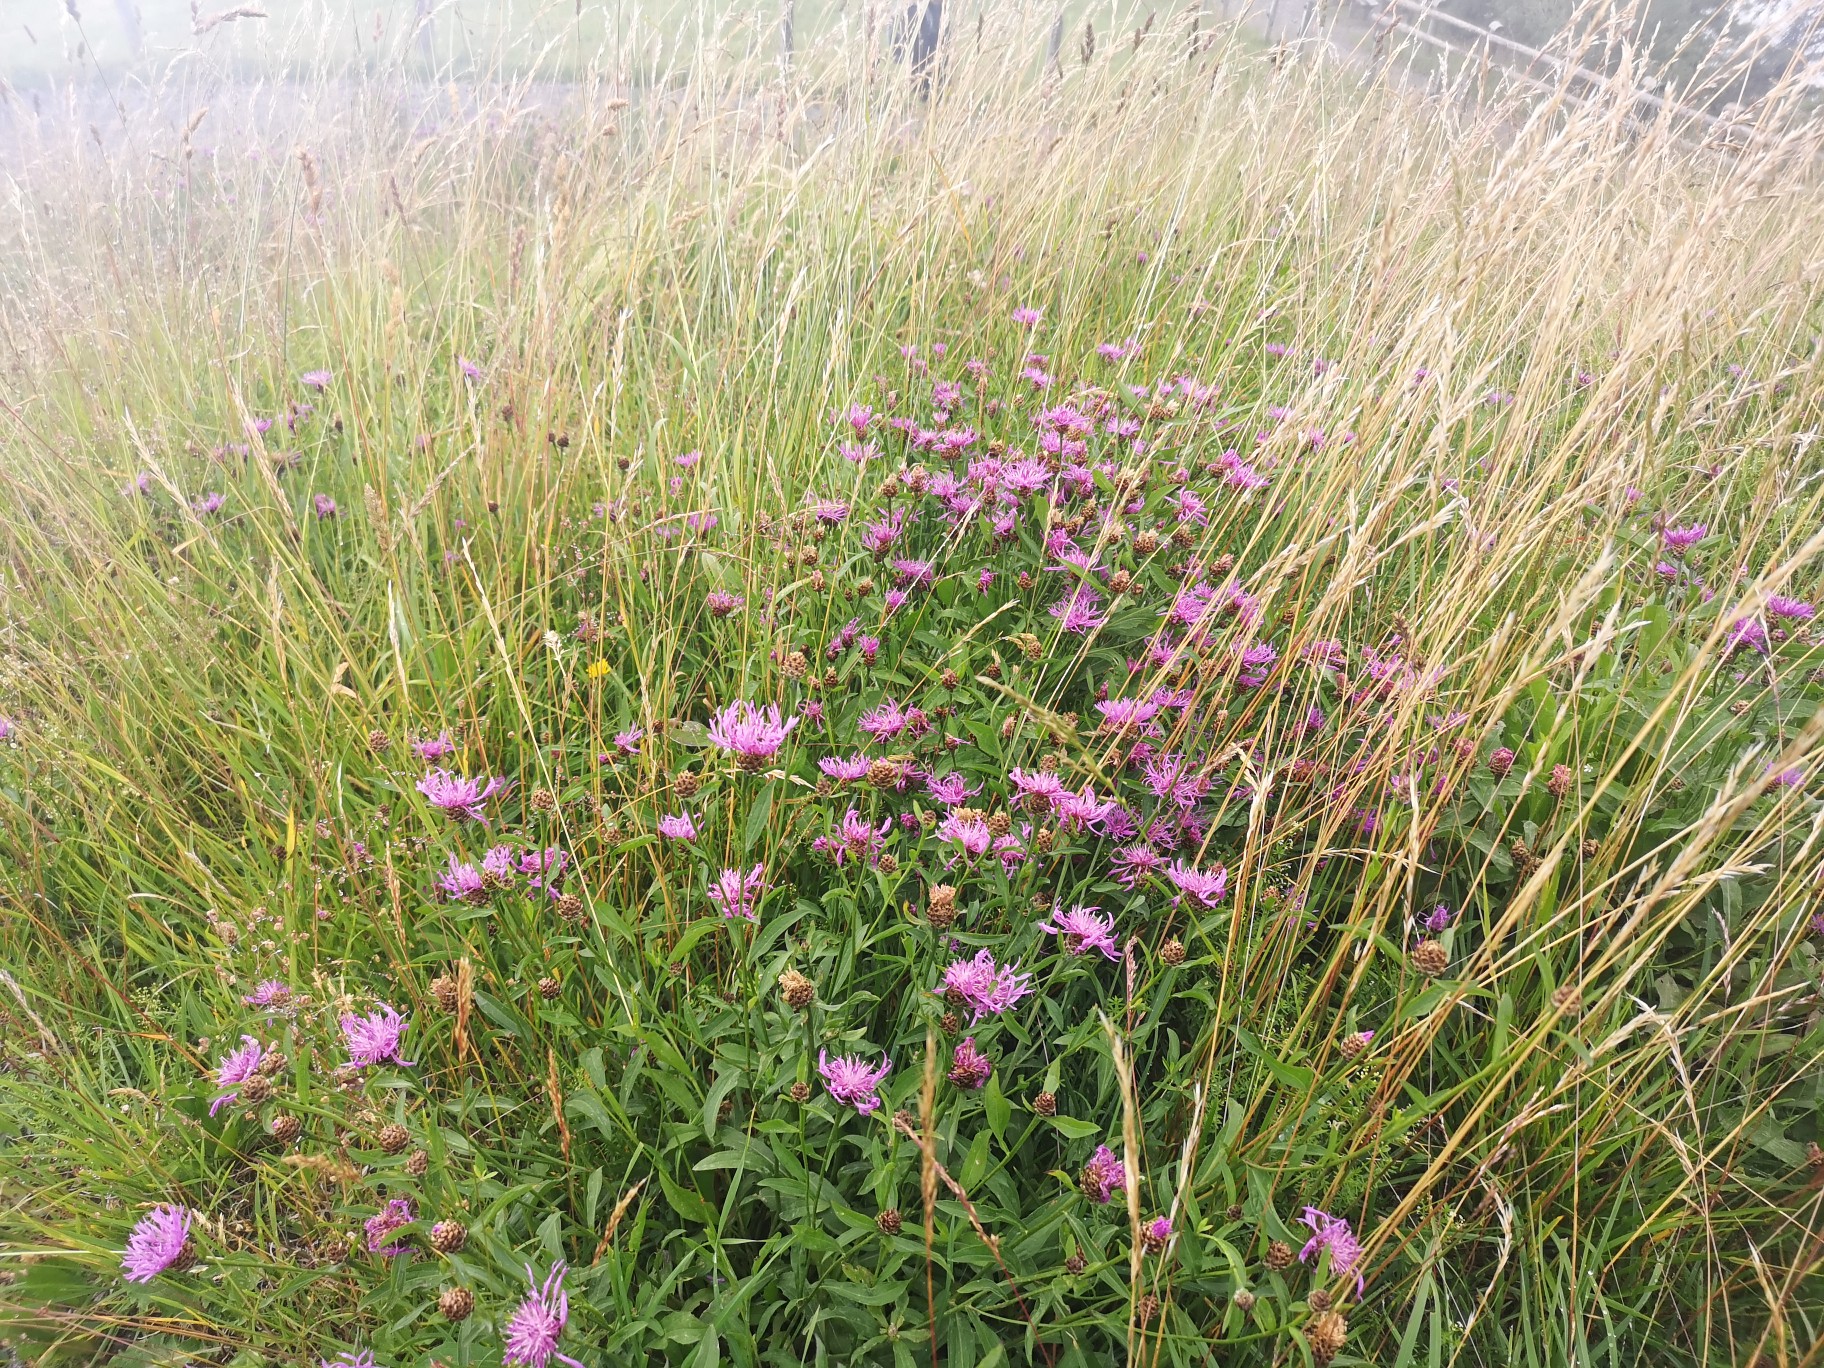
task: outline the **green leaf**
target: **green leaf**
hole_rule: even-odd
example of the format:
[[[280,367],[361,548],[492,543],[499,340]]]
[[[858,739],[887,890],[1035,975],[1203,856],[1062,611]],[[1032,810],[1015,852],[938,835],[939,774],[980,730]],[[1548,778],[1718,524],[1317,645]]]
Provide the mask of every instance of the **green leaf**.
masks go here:
[[[997,1140],[1005,1141],[1005,1133],[1011,1114],[1011,1107],[1002,1093],[998,1074],[991,1074],[984,1087],[982,1096],[985,1116],[989,1127]]]
[[[743,831],[743,848],[749,852],[758,844],[764,835],[771,820],[776,784],[769,780],[754,798],[745,821]]]
[[[675,1212],[685,1220],[708,1228],[716,1225],[717,1219],[715,1211],[702,1196],[692,1189],[683,1187],[676,1183],[661,1169],[656,1169],[663,1193]]]

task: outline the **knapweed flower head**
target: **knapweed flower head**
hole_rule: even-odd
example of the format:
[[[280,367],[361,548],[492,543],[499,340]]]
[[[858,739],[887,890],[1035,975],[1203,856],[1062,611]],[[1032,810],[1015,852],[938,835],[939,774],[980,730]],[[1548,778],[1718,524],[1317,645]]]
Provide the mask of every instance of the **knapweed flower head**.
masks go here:
[[[819,1071],[833,1097],[843,1104],[852,1106],[863,1116],[869,1115],[881,1105],[877,1089],[892,1068],[890,1058],[884,1057],[878,1068],[872,1068],[858,1056],[845,1056],[830,1060],[825,1051],[819,1050]]]
[[[1100,1204],[1107,1204],[1116,1188],[1126,1188],[1126,1169],[1123,1161],[1107,1145],[1099,1145],[1080,1175],[1080,1187],[1085,1196]]]
[[[1173,1233],[1173,1224],[1169,1216],[1161,1215],[1149,1222],[1143,1227],[1142,1236],[1143,1245],[1150,1252],[1160,1252],[1169,1244]]]
[[[757,903],[766,886],[764,864],[757,864],[745,875],[737,868],[724,869],[717,880],[710,885],[707,896],[718,908],[724,918],[755,921]]]
[[[692,817],[689,813],[672,815],[663,815],[658,819],[657,828],[659,835],[670,840],[694,840],[697,834]]]
[[[415,1206],[410,1198],[393,1198],[388,1201],[381,1211],[364,1222],[367,1250],[385,1257],[394,1257],[406,1251],[408,1246],[401,1242],[389,1242],[393,1232],[413,1222],[416,1218]]]
[[[1347,1220],[1332,1216],[1314,1207],[1306,1207],[1301,1218],[1315,1233],[1298,1254],[1299,1262],[1307,1262],[1328,1250],[1330,1257],[1330,1272],[1344,1276],[1355,1273],[1358,1297],[1364,1286],[1365,1280],[1358,1267],[1362,1249]]]
[[[966,1089],[978,1089],[985,1085],[993,1071],[993,1062],[976,1049],[974,1037],[967,1037],[955,1047],[952,1066],[946,1075],[950,1082]]]
[[[477,902],[485,896],[487,884],[481,871],[471,864],[460,862],[456,856],[452,855],[446,872],[437,878],[437,887],[447,900]]]
[[[569,861],[568,853],[557,847],[550,847],[542,850],[529,850],[518,859],[517,866],[518,872],[527,876],[529,885],[534,888],[552,885],[561,877]]]
[[[1031,975],[1019,973],[1017,963],[998,966],[990,949],[983,948],[971,959],[957,959],[946,968],[943,975],[943,992],[957,994],[973,1012],[972,1022],[1007,1011],[1032,992]]]
[[[243,1035],[241,1047],[221,1059],[218,1064],[216,1080],[218,1087],[224,1089],[212,1101],[209,1111],[210,1116],[216,1115],[222,1107],[236,1100],[239,1086],[258,1073],[265,1053],[259,1041],[251,1035]]]
[[[1434,907],[1424,920],[1423,925],[1427,931],[1435,933],[1441,932],[1448,928],[1454,918],[1454,913],[1448,905],[1440,903]]]
[[[279,1009],[290,1005],[292,991],[289,985],[275,979],[267,979],[259,982],[252,993],[243,996],[242,1000],[245,1005],[268,1009]]]
[[[850,757],[831,757],[818,760],[818,766],[823,774],[839,782],[854,782],[867,777],[871,763],[866,756],[858,754]]]
[[[409,1022],[387,1004],[381,1004],[376,1011],[367,1015],[344,1014],[340,1022],[349,1054],[349,1064],[357,1070],[389,1061],[410,1068],[414,1062],[401,1058],[402,1038]]]
[[[786,737],[798,723],[799,718],[782,719],[778,705],[769,705],[763,710],[745,701],[737,701],[715,715],[708,729],[709,740],[715,745],[734,754],[739,768],[749,772],[760,770],[778,752]]]
[[[1776,618],[1795,621],[1806,621],[1815,617],[1815,606],[1806,601],[1779,595],[1771,595],[1766,606],[1769,615]]]
[[[315,493],[312,502],[315,515],[320,521],[333,519],[337,517],[338,509],[336,502],[331,496],[321,493]]]
[[[1682,558],[1689,550],[1707,535],[1708,529],[1705,524],[1696,523],[1678,527],[1668,526],[1662,531],[1662,540],[1666,549],[1671,555]]]
[[[310,389],[321,392],[327,389],[333,381],[333,373],[327,369],[316,369],[302,373],[299,377],[301,383]]]
[[[636,726],[625,730],[616,732],[613,737],[613,743],[623,755],[636,755],[640,753],[640,744],[643,734],[643,728]]]
[[[569,1303],[562,1283],[568,1268],[562,1260],[555,1262],[544,1283],[540,1284],[531,1265],[525,1265],[531,1291],[508,1321],[504,1334],[503,1365],[525,1365],[529,1368],[544,1368],[553,1357],[570,1368],[585,1368],[576,1360],[557,1352],[557,1346],[567,1324]]]
[[[342,1350],[333,1359],[319,1359],[319,1368],[379,1368],[371,1350]]]
[[[504,787],[505,781],[499,778],[490,779],[484,784],[478,780],[457,775],[448,770],[437,769],[424,776],[416,786],[430,804],[451,819],[459,821],[484,821],[483,808],[487,801]]]
[[[412,743],[412,750],[422,761],[435,762],[454,754],[457,748],[448,731],[444,730],[435,738],[422,739]]]
[[[1120,953],[1113,939],[1113,919],[1099,915],[1099,907],[1076,906],[1066,912],[1054,911],[1051,922],[1039,924],[1038,930],[1057,935],[1068,953],[1077,956],[1098,950],[1109,960],[1120,960]]]
[[[982,791],[980,784],[973,788],[967,787],[965,776],[958,770],[939,777],[927,777],[926,786],[928,793],[939,802],[952,807],[959,805]]]
[[[179,1205],[161,1205],[154,1208],[138,1221],[129,1236],[122,1259],[123,1275],[128,1282],[148,1283],[166,1271],[186,1266],[190,1259],[189,1236],[193,1213]]]
[[[1203,908],[1212,908],[1224,897],[1227,887],[1226,867],[1219,865],[1208,871],[1203,871],[1175,859],[1166,871],[1167,879],[1180,891],[1181,899],[1174,899],[1174,906],[1184,898]]]

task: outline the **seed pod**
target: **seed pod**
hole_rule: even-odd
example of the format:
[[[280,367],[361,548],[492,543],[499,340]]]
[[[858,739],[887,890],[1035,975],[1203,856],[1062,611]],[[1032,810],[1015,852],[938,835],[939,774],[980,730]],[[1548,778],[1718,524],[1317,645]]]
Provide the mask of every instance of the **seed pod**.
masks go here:
[[[1307,1303],[1311,1311],[1319,1314],[1331,1310],[1334,1301],[1326,1289],[1319,1288],[1311,1291],[1307,1299]]]
[[[933,927],[940,930],[947,928],[954,922],[956,914],[956,889],[952,886],[939,884],[931,887],[928,897],[927,919]]]
[[[1343,1316],[1334,1311],[1327,1311],[1317,1316],[1310,1324],[1306,1333],[1314,1362],[1321,1368],[1331,1362],[1341,1350],[1346,1340],[1347,1323]]]
[[[468,1233],[466,1228],[461,1222],[454,1220],[442,1220],[433,1225],[429,1237],[432,1248],[440,1253],[448,1254],[460,1251],[466,1244]]]
[[[1245,1288],[1238,1288],[1232,1293],[1231,1300],[1233,1305],[1245,1315],[1253,1308],[1256,1298],[1253,1292]]]
[[[944,1035],[956,1035],[960,1028],[960,1020],[955,1012],[946,1011],[940,1019],[939,1028]]]
[[[439,1008],[447,1014],[455,1014],[458,1006],[458,991],[455,981],[447,976],[441,975],[431,981],[430,991]]]
[[[1149,529],[1144,529],[1134,534],[1133,543],[1135,552],[1142,556],[1151,555],[1159,546],[1159,538],[1157,533]]]
[[[456,1286],[445,1289],[439,1296],[438,1307],[445,1318],[453,1322],[459,1322],[467,1319],[474,1309],[474,1299],[472,1293],[465,1287]]]

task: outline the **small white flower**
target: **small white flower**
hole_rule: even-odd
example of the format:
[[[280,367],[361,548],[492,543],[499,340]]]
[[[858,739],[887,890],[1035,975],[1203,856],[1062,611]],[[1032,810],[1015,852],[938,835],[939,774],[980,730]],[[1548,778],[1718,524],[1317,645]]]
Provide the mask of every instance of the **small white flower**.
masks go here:
[[[559,634],[553,630],[547,630],[544,634],[543,639],[545,646],[554,654],[561,654],[562,640]]]

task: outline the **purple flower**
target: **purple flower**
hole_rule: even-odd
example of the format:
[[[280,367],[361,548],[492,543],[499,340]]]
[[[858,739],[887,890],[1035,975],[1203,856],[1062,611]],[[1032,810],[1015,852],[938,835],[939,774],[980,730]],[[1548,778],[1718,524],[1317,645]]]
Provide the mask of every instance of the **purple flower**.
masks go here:
[[[1085,1195],[1100,1204],[1108,1204],[1115,1188],[1125,1188],[1127,1173],[1124,1162],[1105,1145],[1099,1145],[1081,1174],[1080,1186]]]
[[[1018,964],[997,965],[990,950],[982,948],[973,959],[957,959],[945,969],[943,977],[944,993],[957,993],[973,1011],[972,1024],[987,1015],[999,1015],[1032,993],[1031,975],[1017,973]]]
[[[410,1198],[393,1198],[388,1201],[382,1211],[366,1220],[364,1226],[368,1251],[386,1257],[394,1257],[406,1251],[408,1247],[403,1243],[387,1243],[393,1232],[416,1220],[415,1206]]]
[[[1022,306],[1013,309],[1010,316],[1013,322],[1029,328],[1036,326],[1041,320],[1042,315],[1039,309],[1028,306]]]
[[[1119,960],[1120,954],[1112,938],[1113,920],[1099,915],[1099,908],[1078,906],[1065,913],[1054,910],[1052,922],[1039,924],[1038,929],[1058,936],[1069,954],[1079,956],[1098,949],[1108,960]]]
[[[1028,773],[1016,767],[1009,772],[1008,777],[1019,791],[1019,796],[1024,799],[1029,810],[1048,810],[1056,805],[1066,792],[1062,782],[1055,773],[1043,770]]]
[[[1153,1251],[1163,1250],[1173,1235],[1173,1224],[1169,1216],[1162,1215],[1155,1218],[1143,1228],[1143,1243],[1146,1248]]]
[[[483,378],[484,373],[481,367],[466,357],[458,356],[457,363],[460,371],[464,377],[471,381],[479,381]]]
[[[1115,853],[1111,861],[1118,882],[1131,890],[1141,880],[1164,868],[1165,860],[1145,842],[1120,847]]]
[[[562,1284],[568,1266],[561,1259],[553,1264],[549,1275],[541,1288],[531,1264],[525,1265],[531,1291],[508,1322],[504,1337],[503,1365],[525,1364],[530,1368],[545,1368],[552,1356],[572,1368],[585,1368],[576,1360],[557,1352],[557,1345],[567,1323],[569,1303]]]
[[[302,384],[309,388],[318,392],[324,392],[332,382],[333,376],[331,371],[326,369],[317,369],[302,373],[299,378]]]
[[[1760,654],[1767,654],[1770,649],[1770,641],[1765,625],[1755,618],[1743,618],[1733,622],[1725,637],[1724,656],[1732,655],[1745,646]]]
[[[862,715],[857,724],[860,729],[879,741],[891,740],[903,730],[906,724],[906,715],[894,698],[886,698],[873,709]]]
[[[687,813],[676,815],[666,815],[659,817],[657,825],[658,833],[666,839],[679,840],[694,840],[697,834],[691,815]]]
[[[712,615],[718,618],[726,618],[746,601],[743,597],[719,590],[713,590],[706,595],[705,603]]]
[[[1053,603],[1048,610],[1049,615],[1059,620],[1063,630],[1076,634],[1086,634],[1101,627],[1107,620],[1107,615],[1097,613],[1103,598],[1094,588],[1085,582],[1077,585],[1071,594]]]
[[[952,1066],[946,1075],[950,1081],[966,1089],[978,1089],[984,1086],[993,1071],[993,1062],[976,1049],[973,1036],[963,1040],[955,1047]]]
[[[226,495],[219,492],[207,492],[193,500],[193,508],[197,513],[206,515],[215,513],[223,507],[226,501]]]
[[[870,768],[870,763],[866,757],[858,754],[850,757],[835,757],[818,760],[818,767],[826,775],[840,782],[852,782],[865,778]]]
[[[243,1046],[219,1060],[217,1071],[217,1084],[225,1090],[213,1099],[208,1112],[213,1118],[222,1107],[236,1100],[238,1086],[257,1074],[264,1055],[263,1048],[257,1039],[249,1035],[242,1035]]]
[[[947,815],[937,832],[937,840],[955,843],[964,855],[973,861],[986,853],[992,842],[992,833],[985,820],[977,816],[965,817],[954,812]]]
[[[1802,621],[1813,618],[1816,610],[1813,605],[1805,601],[1780,595],[1773,595],[1768,599],[1767,610],[1770,615],[1778,618]]]
[[[1306,1207],[1301,1218],[1315,1233],[1298,1254],[1299,1261],[1306,1262],[1328,1249],[1330,1256],[1330,1272],[1345,1276],[1355,1272],[1358,1298],[1362,1292],[1365,1281],[1357,1266],[1363,1251],[1347,1220],[1334,1217],[1314,1207]]]
[[[566,852],[554,846],[540,851],[534,850],[528,851],[517,861],[518,872],[528,876],[529,885],[535,888],[555,883],[561,876],[569,858]]]
[[[967,788],[965,776],[959,771],[954,771],[940,777],[927,777],[926,786],[931,796],[947,806],[955,806],[981,792],[981,786]]]
[[[264,1008],[283,1008],[289,1005],[292,992],[290,986],[275,978],[259,981],[253,993],[243,996],[242,1001],[246,1005]]]
[[[375,1012],[366,1016],[344,1014],[340,1023],[350,1055],[349,1064],[357,1070],[389,1060],[405,1067],[412,1067],[414,1062],[404,1060],[400,1054],[403,1034],[407,1028],[407,1020],[386,1004],[381,1004]]]
[[[1673,556],[1682,558],[1690,548],[1707,536],[1708,528],[1703,524],[1692,524],[1681,527],[1667,526],[1662,532],[1662,540],[1668,552]]]
[[[137,1222],[127,1241],[122,1263],[125,1279],[130,1282],[148,1283],[167,1270],[185,1265],[189,1256],[189,1235],[192,1213],[178,1204],[156,1206]]]
[[[640,744],[643,734],[643,728],[636,726],[614,734],[613,743],[624,755],[635,755],[640,753]]]
[[[450,901],[463,901],[478,902],[485,896],[485,885],[483,875],[473,865],[460,862],[455,855],[450,855],[448,871],[437,879],[437,887]]]
[[[480,781],[456,775],[448,770],[438,769],[432,771],[419,781],[416,787],[431,805],[442,811],[451,819],[460,821],[473,820],[486,822],[482,812],[483,804],[505,785],[504,778],[489,779],[484,787]]]
[[[485,882],[503,886],[512,883],[516,871],[513,852],[510,847],[502,845],[490,848],[483,857],[480,871]]]
[[[412,749],[419,758],[427,762],[434,762],[455,753],[456,747],[448,731],[444,729],[436,739],[422,740],[412,743]]]
[[[736,868],[724,869],[716,882],[709,887],[708,896],[726,919],[740,918],[750,921],[756,921],[756,904],[766,886],[764,864],[757,864],[745,876]]]
[[[1116,800],[1098,801],[1087,783],[1080,793],[1067,791],[1056,801],[1055,808],[1063,825],[1071,831],[1092,830],[1101,827],[1120,810]]]
[[[333,498],[323,493],[318,493],[313,496],[313,504],[316,517],[320,520],[334,519],[338,512],[337,506]]]
[[[716,745],[735,754],[738,768],[748,772],[758,771],[777,753],[787,735],[799,723],[797,717],[782,721],[778,705],[768,705],[764,711],[745,701],[737,701],[715,715],[708,729],[709,739]]]
[[[1178,860],[1174,860],[1166,872],[1169,880],[1183,895],[1204,908],[1213,908],[1226,893],[1227,881],[1226,868],[1218,864],[1212,871],[1201,871]],[[1174,906],[1180,900],[1174,899]]]
[[[1096,708],[1103,716],[1103,729],[1118,732],[1133,728],[1142,727],[1151,722],[1160,710],[1160,704],[1151,700],[1126,698],[1098,701]]]
[[[869,1115],[882,1104],[876,1090],[892,1068],[890,1059],[884,1057],[879,1069],[872,1069],[858,1056],[847,1056],[829,1060],[825,1051],[819,1050],[819,1070],[832,1096],[842,1103],[853,1106],[863,1116]]]
[[[1423,924],[1426,930],[1433,933],[1441,932],[1449,927],[1455,915],[1448,905],[1440,903],[1426,917]]]
[[[370,1350],[342,1350],[332,1359],[319,1359],[319,1368],[379,1368]]]

